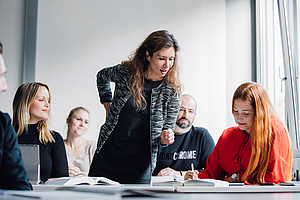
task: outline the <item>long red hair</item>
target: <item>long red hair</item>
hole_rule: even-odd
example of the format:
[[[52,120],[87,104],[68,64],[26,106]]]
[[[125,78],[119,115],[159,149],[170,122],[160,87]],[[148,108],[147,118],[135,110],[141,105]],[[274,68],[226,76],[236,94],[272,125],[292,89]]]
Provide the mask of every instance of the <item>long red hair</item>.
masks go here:
[[[237,88],[234,94],[232,102],[232,111],[233,113],[234,101],[236,99],[240,99],[244,101],[250,102],[254,109],[255,113],[255,118],[250,137],[251,139],[251,146],[252,150],[248,166],[241,180],[241,181],[246,182],[253,184],[258,183],[264,183],[269,160],[270,153],[273,143],[271,120],[272,117],[275,117],[279,120],[273,106],[270,101],[266,92],[262,86],[256,83],[249,82],[241,85]],[[285,178],[286,182],[291,180],[292,158],[291,143],[289,139],[289,141],[289,153],[287,163],[288,170]],[[287,130],[286,132],[287,136],[289,137]]]

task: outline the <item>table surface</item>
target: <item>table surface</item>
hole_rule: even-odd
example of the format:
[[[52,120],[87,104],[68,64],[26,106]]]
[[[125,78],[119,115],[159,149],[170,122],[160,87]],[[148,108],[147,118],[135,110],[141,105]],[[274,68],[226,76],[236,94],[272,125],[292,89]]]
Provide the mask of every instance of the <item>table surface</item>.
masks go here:
[[[295,182],[295,186],[240,186],[218,187],[173,187],[167,186],[159,187],[155,187],[147,185],[126,185],[121,187],[93,186],[76,186],[72,187],[58,186],[36,185],[34,187],[34,191],[5,191],[0,197],[0,199],[14,200],[25,199],[52,199],[59,200],[61,199],[82,200],[86,199],[91,200],[97,199],[114,200],[119,200],[123,199],[130,200],[149,200],[153,199],[178,200],[192,200],[201,199],[210,200],[214,199],[231,200],[252,200],[256,199],[271,200],[282,200],[280,199],[289,200],[300,200],[300,182]],[[137,192],[133,195],[132,191]]]

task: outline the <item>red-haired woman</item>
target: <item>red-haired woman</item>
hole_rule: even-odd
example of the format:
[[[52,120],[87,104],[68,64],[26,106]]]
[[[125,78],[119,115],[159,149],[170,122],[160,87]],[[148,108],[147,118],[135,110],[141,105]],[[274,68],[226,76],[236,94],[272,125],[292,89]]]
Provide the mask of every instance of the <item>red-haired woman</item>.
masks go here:
[[[233,127],[225,130],[219,139],[217,144],[212,154],[208,157],[206,169],[198,173],[190,171],[186,174],[185,179],[190,179],[196,176],[199,178],[210,178],[229,181],[227,182],[243,182],[247,184],[254,184],[271,183],[286,182],[291,180],[292,157],[291,142],[287,130],[277,117],[274,109],[263,87],[256,83],[249,82],[241,85],[235,91],[232,102],[232,111],[237,127]]]

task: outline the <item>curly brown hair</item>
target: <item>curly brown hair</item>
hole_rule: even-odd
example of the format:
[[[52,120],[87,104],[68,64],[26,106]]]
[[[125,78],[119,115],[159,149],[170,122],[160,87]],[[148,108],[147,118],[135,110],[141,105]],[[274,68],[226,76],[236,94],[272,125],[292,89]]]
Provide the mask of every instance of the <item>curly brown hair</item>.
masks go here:
[[[149,56],[152,57],[154,53],[164,48],[168,48],[173,47],[175,51],[175,59],[172,68],[168,72],[165,77],[165,81],[175,90],[175,94],[178,94],[181,89],[181,84],[179,78],[179,73],[178,58],[177,53],[180,49],[177,41],[173,35],[166,30],[160,30],[151,33],[139,46],[136,50],[127,61],[123,61],[122,65],[126,66],[129,70],[130,75],[129,80],[129,84],[130,90],[134,97],[136,106],[138,111],[143,108],[144,110],[143,103],[146,105],[146,101],[143,95],[144,87],[144,83],[145,73],[148,68],[149,62],[146,57],[146,52],[148,52]]]

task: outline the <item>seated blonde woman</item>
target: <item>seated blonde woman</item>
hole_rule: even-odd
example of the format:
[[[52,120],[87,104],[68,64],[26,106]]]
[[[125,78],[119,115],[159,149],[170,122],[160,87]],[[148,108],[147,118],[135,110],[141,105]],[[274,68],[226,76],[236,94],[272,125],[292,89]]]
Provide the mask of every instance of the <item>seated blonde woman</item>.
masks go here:
[[[94,141],[87,140],[82,137],[86,132],[88,128],[89,124],[89,114],[88,110],[82,107],[77,107],[72,109],[69,114],[66,122],[68,126],[67,137],[64,141],[66,149],[68,161],[69,169],[69,176],[83,175],[87,175],[89,170],[90,164],[91,164],[96,147],[96,142]]]
[[[42,181],[45,182],[50,178],[69,177],[67,160],[65,148],[61,135],[57,132],[49,129],[49,121],[51,102],[51,95],[49,86],[43,83],[33,82],[31,83],[25,83],[19,86],[14,97],[13,104],[13,125],[18,136],[18,140],[19,144],[38,144],[40,149],[40,176]]]

